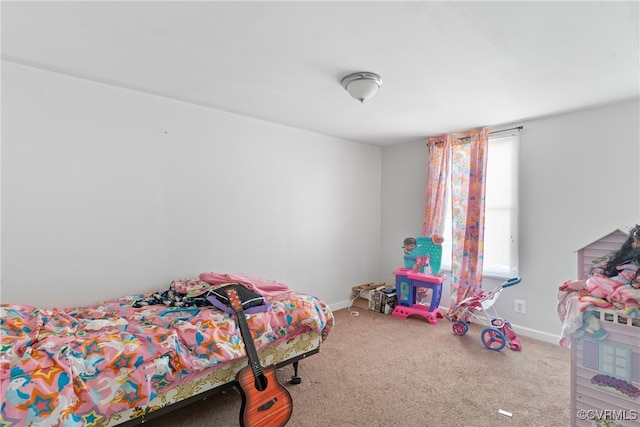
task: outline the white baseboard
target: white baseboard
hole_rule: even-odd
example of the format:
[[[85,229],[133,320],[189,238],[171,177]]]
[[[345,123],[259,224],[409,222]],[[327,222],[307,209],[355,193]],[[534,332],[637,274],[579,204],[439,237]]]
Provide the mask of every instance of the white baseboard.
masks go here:
[[[329,306],[332,311],[334,311],[345,308],[348,308],[351,303],[351,300],[345,300],[337,303],[331,304]]]
[[[513,328],[517,335],[523,336],[552,344],[559,345],[560,336],[558,335],[531,328],[515,324],[511,322]],[[344,300],[330,305],[331,310],[333,311],[349,307],[351,300]],[[442,311],[446,312],[447,308],[445,307],[439,307]],[[478,320],[472,319],[476,323],[481,324]]]
[[[560,336],[558,335],[531,328],[519,325],[509,321],[515,333],[519,336],[523,336],[552,344],[559,345]],[[484,324],[477,319],[472,316],[471,320],[473,323]],[[444,312],[445,312],[449,309],[442,307],[439,308]]]
[[[558,335],[526,327],[511,323],[512,326],[517,335],[525,336],[545,342],[552,344],[559,345],[560,336]]]

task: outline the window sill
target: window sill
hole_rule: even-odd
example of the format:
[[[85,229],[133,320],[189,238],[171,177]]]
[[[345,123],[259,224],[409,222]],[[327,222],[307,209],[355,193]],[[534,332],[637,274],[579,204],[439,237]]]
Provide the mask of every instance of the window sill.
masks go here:
[[[483,278],[502,280],[506,280],[514,277],[518,277],[519,275],[516,271],[512,274],[505,272],[487,271],[489,272],[483,272]],[[441,271],[445,271],[451,274],[451,266],[441,266]]]

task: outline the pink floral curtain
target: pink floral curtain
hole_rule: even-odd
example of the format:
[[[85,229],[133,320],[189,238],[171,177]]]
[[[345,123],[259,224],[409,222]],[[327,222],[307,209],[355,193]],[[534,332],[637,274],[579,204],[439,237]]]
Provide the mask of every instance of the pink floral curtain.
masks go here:
[[[451,176],[452,226],[453,231],[452,244],[452,264],[451,307],[479,291],[482,280],[484,241],[484,223],[488,129],[485,128],[471,131],[461,138],[452,143]]]
[[[484,228],[485,189],[488,130],[483,128],[455,137],[450,134],[428,139],[429,155],[425,212],[423,227],[423,235],[428,236],[442,233],[446,192],[446,182],[449,166],[451,179],[452,226],[453,230],[452,243],[451,307],[479,291],[482,280]]]
[[[450,134],[439,137],[429,138],[428,142],[429,158],[427,180],[425,211],[423,226],[423,236],[431,236],[435,234],[442,235],[444,210],[446,203],[446,185],[448,172],[452,138]]]

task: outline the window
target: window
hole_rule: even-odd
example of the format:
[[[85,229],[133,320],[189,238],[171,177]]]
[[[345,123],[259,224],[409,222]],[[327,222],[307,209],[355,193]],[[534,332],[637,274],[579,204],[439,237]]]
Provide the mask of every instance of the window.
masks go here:
[[[631,348],[614,344],[606,343],[601,343],[599,348],[600,352],[600,373],[606,374],[627,380],[631,380]]]
[[[518,275],[518,159],[519,131],[498,133],[489,136],[489,144],[488,148],[485,205],[485,222],[483,275],[502,278],[510,278]],[[447,197],[447,205],[445,210],[444,237],[442,263],[442,268],[450,270],[451,266],[452,234],[450,197]],[[447,195],[451,195],[450,186],[450,180],[447,182]]]

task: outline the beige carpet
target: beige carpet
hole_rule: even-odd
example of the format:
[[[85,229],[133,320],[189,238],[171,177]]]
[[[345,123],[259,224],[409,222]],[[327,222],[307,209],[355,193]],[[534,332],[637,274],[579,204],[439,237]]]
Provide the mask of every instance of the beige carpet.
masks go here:
[[[486,349],[480,339],[481,326],[472,324],[468,333],[462,337],[453,335],[450,321],[441,318],[437,325],[431,325],[419,316],[403,319],[359,309],[359,316],[353,316],[345,309],[335,311],[336,323],[320,353],[300,362],[301,384],[292,385],[287,382],[294,370],[288,366],[279,371],[279,378],[292,395],[294,408],[288,427],[318,426],[483,426],[568,426],[570,418],[570,350],[521,336],[522,350],[518,352],[506,348],[499,352]],[[178,410],[144,424],[152,427],[237,426],[241,401],[238,391],[233,390]],[[512,413],[511,417],[499,413],[500,409]]]

